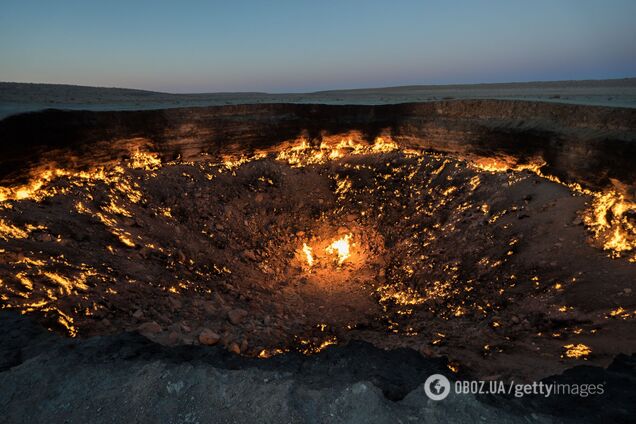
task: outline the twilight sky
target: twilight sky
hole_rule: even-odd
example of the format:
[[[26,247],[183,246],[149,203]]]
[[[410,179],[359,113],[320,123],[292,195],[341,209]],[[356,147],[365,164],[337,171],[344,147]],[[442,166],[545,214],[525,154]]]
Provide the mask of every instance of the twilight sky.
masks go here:
[[[252,91],[285,92],[400,85],[636,77],[636,0],[462,0],[378,1],[366,0],[277,1],[111,0],[107,1],[31,0],[0,0],[0,81],[39,82],[125,87],[174,92]]]

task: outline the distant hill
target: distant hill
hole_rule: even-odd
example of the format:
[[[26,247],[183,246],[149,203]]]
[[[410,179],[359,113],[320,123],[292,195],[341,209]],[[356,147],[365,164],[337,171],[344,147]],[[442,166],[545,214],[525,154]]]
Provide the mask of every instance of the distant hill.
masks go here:
[[[310,103],[333,104],[386,104],[458,99],[480,99],[487,98],[558,102],[636,108],[636,77],[623,79],[511,83],[450,85],[420,85],[377,88],[323,91],[310,93],[296,93],[276,94],[252,92],[175,94],[132,89],[49,84],[0,82],[0,118],[19,113],[49,108],[99,110],[132,110],[256,103]]]

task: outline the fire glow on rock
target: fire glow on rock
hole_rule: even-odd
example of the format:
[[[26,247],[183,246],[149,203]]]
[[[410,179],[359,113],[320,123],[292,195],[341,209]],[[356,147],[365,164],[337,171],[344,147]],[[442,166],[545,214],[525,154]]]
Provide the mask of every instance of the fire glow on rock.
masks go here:
[[[198,343],[198,334],[204,327],[219,333],[223,345],[247,355],[264,357],[294,349],[313,354],[335,343],[358,337],[386,347],[408,346],[471,363],[513,351],[510,339],[531,339],[557,360],[595,358],[594,340],[601,327],[631,320],[636,314],[630,302],[617,306],[609,301],[590,314],[565,305],[564,295],[582,289],[579,281],[595,279],[592,269],[600,264],[612,273],[617,260],[636,262],[636,204],[615,190],[599,194],[543,174],[541,161],[520,165],[507,158],[464,159],[401,148],[387,135],[368,142],[357,132],[311,139],[303,138],[282,143],[275,149],[193,162],[162,162],[156,153],[135,150],[124,163],[87,170],[46,169],[23,185],[0,188],[0,297],[3,306],[39,316],[52,328],[62,327],[70,336],[100,334],[137,328],[163,344]],[[570,243],[568,259],[581,265],[569,268],[550,247]],[[593,245],[606,251],[613,260],[584,243],[586,233]],[[616,271],[616,281],[626,278],[624,271]],[[552,236],[549,248],[540,244]],[[473,330],[481,337],[467,337]]]

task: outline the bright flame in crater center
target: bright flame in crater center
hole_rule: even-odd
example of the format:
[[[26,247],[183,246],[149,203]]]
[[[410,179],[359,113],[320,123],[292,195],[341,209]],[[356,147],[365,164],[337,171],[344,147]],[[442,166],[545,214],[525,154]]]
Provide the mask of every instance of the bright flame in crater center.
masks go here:
[[[328,246],[325,250],[328,254],[336,254],[338,257],[338,265],[342,265],[342,264],[350,255],[350,243],[349,241],[352,236],[349,234],[342,238],[335,241]]]
[[[311,267],[312,267],[314,263],[313,252],[312,248],[305,243],[303,243],[303,247],[302,249],[306,257],[307,262],[310,268]]]

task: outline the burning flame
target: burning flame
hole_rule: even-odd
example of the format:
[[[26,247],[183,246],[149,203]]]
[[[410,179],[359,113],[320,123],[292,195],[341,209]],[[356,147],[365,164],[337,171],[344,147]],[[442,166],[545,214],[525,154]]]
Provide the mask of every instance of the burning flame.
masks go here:
[[[549,176],[543,174],[541,170],[547,163],[541,158],[535,158],[527,163],[518,163],[516,159],[512,157],[502,156],[496,157],[482,157],[472,160],[471,164],[477,168],[483,171],[497,173],[511,171],[519,172],[527,170],[536,174],[541,177],[550,179],[554,181],[555,180]],[[555,181],[560,183],[560,181]]]
[[[150,171],[159,168],[162,164],[161,160],[157,154],[138,150],[132,154],[130,166],[135,169],[142,169]]]
[[[311,267],[312,267],[314,263],[314,260],[312,248],[305,243],[303,243],[303,247],[302,249],[306,257],[307,262],[310,268]]]
[[[580,359],[580,358],[584,359],[590,355],[592,351],[589,347],[583,344],[579,343],[580,344],[569,344],[564,346],[565,351],[564,355],[569,358]]]
[[[328,246],[325,250],[328,254],[336,254],[338,258],[338,265],[340,266],[350,255],[350,243],[349,241],[352,236],[350,233],[342,238],[335,241]]]
[[[591,209],[584,217],[584,222],[592,232],[594,234],[594,238],[600,242],[605,250],[611,251],[613,257],[621,257],[623,252],[631,252],[636,250],[636,226],[629,217],[636,212],[636,203],[627,201],[622,194],[611,191],[606,193],[598,195],[595,199]],[[636,255],[630,260],[636,262]]]
[[[36,201],[40,201],[48,197],[68,192],[69,188],[51,186],[57,179],[68,178],[74,187],[84,184],[92,186],[99,182],[113,185],[121,192],[125,194],[133,203],[137,203],[142,198],[142,194],[135,188],[135,183],[128,180],[125,168],[119,165],[109,168],[102,166],[89,170],[75,170],[60,168],[37,170],[28,183],[18,186],[0,186],[0,203],[12,200],[23,200],[30,199]],[[137,169],[154,170],[161,166],[161,162],[157,155],[151,153],[137,152],[132,154],[132,159],[127,167]]]
[[[604,192],[598,192],[585,188],[576,182],[572,183],[563,182],[557,177],[544,173],[542,169],[546,162],[541,159],[537,159],[526,164],[519,164],[512,158],[505,157],[501,158],[481,158],[473,160],[472,164],[480,170],[490,172],[522,171],[526,170],[532,172],[540,177],[567,187],[577,193],[593,196],[592,206],[585,213],[583,217],[584,224],[593,235],[593,239],[605,250],[610,252],[612,258],[627,257],[630,262],[636,262],[636,254],[629,257],[632,252],[636,251],[636,225],[633,218],[636,214],[636,202],[628,199],[622,194],[612,190]]]
[[[364,139],[363,134],[357,131],[350,131],[352,132],[330,136],[324,135],[320,138],[320,143],[316,144],[304,137],[289,142],[288,146],[282,150],[277,154],[276,159],[286,162],[292,166],[299,167],[315,164],[319,164],[338,159],[348,155],[373,154],[390,152],[398,149],[399,145],[388,137],[376,137],[371,144]]]

